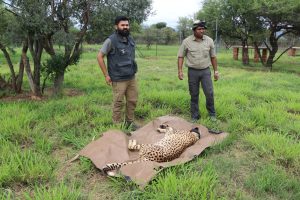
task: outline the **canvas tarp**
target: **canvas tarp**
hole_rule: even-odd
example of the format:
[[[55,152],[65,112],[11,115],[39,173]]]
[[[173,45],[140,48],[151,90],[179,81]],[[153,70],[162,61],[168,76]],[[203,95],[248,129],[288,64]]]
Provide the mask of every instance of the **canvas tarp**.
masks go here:
[[[207,128],[199,124],[193,124],[181,118],[172,116],[162,116],[150,122],[141,128],[133,132],[131,136],[129,136],[119,130],[110,130],[106,132],[97,140],[93,141],[80,151],[79,155],[89,158],[100,171],[106,164],[116,162],[121,162],[138,159],[138,152],[129,151],[127,147],[129,139],[135,139],[138,143],[151,144],[160,140],[164,135],[157,132],[157,128],[163,123],[167,124],[175,129],[182,130],[190,130],[193,128],[198,127],[201,132],[201,139],[182,153],[180,157],[170,162],[159,163],[150,161],[131,164],[124,166],[119,170],[120,174],[133,181],[141,187],[143,187],[160,171],[164,168],[188,162],[200,154],[204,149],[217,143],[224,139],[229,134],[225,133],[215,134],[209,133]]]

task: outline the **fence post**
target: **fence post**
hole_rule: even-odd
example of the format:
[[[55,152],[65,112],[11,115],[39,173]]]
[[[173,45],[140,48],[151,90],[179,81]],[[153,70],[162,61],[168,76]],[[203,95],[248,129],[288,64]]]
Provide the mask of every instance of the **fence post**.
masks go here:
[[[239,48],[237,47],[233,47],[233,58],[234,60],[238,60]]]

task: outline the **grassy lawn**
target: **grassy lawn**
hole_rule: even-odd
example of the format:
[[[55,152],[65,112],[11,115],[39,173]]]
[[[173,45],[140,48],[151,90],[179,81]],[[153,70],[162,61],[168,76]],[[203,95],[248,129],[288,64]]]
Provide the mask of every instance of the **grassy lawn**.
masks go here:
[[[159,199],[164,200],[187,199],[271,199],[300,199],[300,57],[289,57],[285,55],[275,64],[271,73],[259,64],[251,62],[250,66],[244,67],[241,62],[232,60],[232,50],[221,50],[218,54],[219,71],[222,79],[214,83],[216,108],[218,121],[214,123],[208,120],[208,114],[205,108],[204,96],[201,90],[200,107],[202,118],[200,123],[210,128],[220,129],[230,133],[229,137],[222,143],[207,150],[198,158],[187,164],[166,169],[155,178],[144,190],[140,190],[137,186],[118,178],[107,178],[101,175],[89,160],[84,158],[70,164],[67,161],[92,140],[100,137],[103,132],[115,127],[111,121],[111,107],[112,95],[111,88],[107,86],[98,66],[96,58],[99,46],[86,46],[81,61],[77,66],[71,66],[65,77],[65,95],[60,98],[47,98],[41,101],[0,99],[0,199],[134,199]],[[137,53],[139,92],[139,100],[136,112],[137,121],[142,125],[162,115],[175,115],[189,120],[189,98],[186,71],[184,81],[179,81],[177,77],[177,62],[176,57],[178,46],[158,46],[158,57],[154,46],[149,50],[139,45]],[[0,73],[4,74],[9,72],[2,54],[0,54]],[[23,89],[28,90],[29,86],[25,76]],[[15,55],[13,59],[16,66],[20,56]],[[49,81],[47,87],[52,87]]]

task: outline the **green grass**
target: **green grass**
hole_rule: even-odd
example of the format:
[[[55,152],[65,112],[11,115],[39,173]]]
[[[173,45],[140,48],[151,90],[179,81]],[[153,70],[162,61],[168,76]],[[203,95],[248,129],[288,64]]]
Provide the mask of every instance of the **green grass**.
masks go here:
[[[169,169],[163,174],[156,179],[148,189],[147,187],[143,194],[141,199],[186,199],[184,200],[193,199],[199,199],[203,200],[210,199],[215,199],[216,197],[215,185],[217,184],[217,176],[213,166],[212,165],[208,165],[201,169],[201,170],[195,167],[185,166],[180,166],[176,168]],[[200,161],[198,164],[199,165],[203,164]]]
[[[273,198],[282,199],[286,199],[295,200],[300,198],[300,187],[299,182],[296,178],[290,177],[283,169],[278,169],[272,165],[266,165],[266,166],[256,169],[256,171],[247,178],[245,182],[245,187],[250,189],[253,194],[258,197],[263,198],[269,198],[273,195]],[[289,190],[291,192],[285,192]]]
[[[1,163],[0,170],[1,171],[0,178],[0,185],[5,187],[10,185],[16,182],[24,184],[28,184],[34,182],[38,182],[42,183],[50,180],[53,175],[53,170],[55,166],[55,162],[47,158],[47,155],[28,149],[22,149],[17,145],[2,139],[0,142],[1,146],[0,151],[0,159]]]
[[[141,199],[162,200],[181,199],[185,200],[192,199],[216,199],[216,193],[215,188],[218,182],[218,177],[216,171],[211,163],[205,163],[200,159],[192,164],[186,165],[180,165],[170,168],[163,170],[151,184],[145,187],[144,190],[139,190],[137,186],[129,182],[124,181],[124,179],[116,178],[110,178],[114,186],[118,192],[124,192],[122,199]]]
[[[221,50],[218,54],[219,71],[222,79],[214,83],[216,108],[218,120],[216,123],[210,121],[205,107],[204,94],[200,92],[200,107],[202,118],[199,122],[209,128],[223,130],[231,134],[222,143],[205,151],[200,157],[189,163],[164,170],[143,190],[131,183],[119,178],[104,178],[90,161],[84,157],[68,166],[67,161],[72,158],[86,145],[94,139],[101,137],[102,133],[113,128],[125,130],[122,126],[113,125],[111,119],[112,92],[110,87],[106,85],[96,60],[96,56],[100,45],[86,45],[82,58],[77,66],[71,66],[65,77],[65,95],[59,98],[54,98],[46,95],[47,99],[41,101],[0,99],[0,199],[196,199],[299,199],[300,171],[300,87],[300,62],[299,57],[289,57],[285,55],[273,66],[273,73],[267,70],[259,64],[251,62],[250,66],[243,66],[240,61],[232,60],[232,50]],[[176,57],[178,46],[158,46],[158,57],[154,45],[149,51],[144,45],[139,45],[137,55],[139,70],[137,76],[139,87],[139,102],[135,113],[138,123],[145,124],[159,116],[168,115],[175,115],[189,120],[189,98],[186,71],[184,71],[185,79],[180,82],[177,77],[177,62]],[[10,73],[1,53],[0,56],[0,74]],[[20,56],[17,54],[12,58],[16,66]],[[24,77],[24,91],[28,90],[28,81]],[[67,95],[71,90],[78,95]],[[51,83],[47,81],[47,87],[51,87]],[[1,90],[0,95],[7,93]]]
[[[25,193],[24,195],[26,200],[45,200],[62,199],[75,200],[86,199],[88,198],[88,194],[82,194],[79,186],[72,184],[74,185],[68,185],[63,183],[59,183],[51,187],[50,188],[45,186],[43,187],[38,186],[38,185],[34,187],[33,191],[34,195],[32,195],[29,193]]]
[[[300,143],[294,138],[292,138],[281,132],[281,133],[272,132],[267,130],[266,132],[262,133],[252,133],[245,136],[246,143],[248,143],[250,147],[252,147],[259,156],[265,157],[273,161],[278,164],[288,168],[293,168],[294,172],[300,175]]]

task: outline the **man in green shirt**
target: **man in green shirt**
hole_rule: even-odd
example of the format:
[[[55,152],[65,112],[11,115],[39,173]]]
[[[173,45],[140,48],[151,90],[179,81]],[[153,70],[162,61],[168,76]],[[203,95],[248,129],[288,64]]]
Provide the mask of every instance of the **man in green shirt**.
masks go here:
[[[209,67],[212,65],[214,72],[214,80],[217,81],[219,77],[217,62],[213,40],[209,36],[204,35],[206,27],[206,22],[197,20],[193,24],[193,32],[194,34],[184,39],[179,49],[178,54],[178,78],[183,81],[183,72],[182,67],[184,62],[184,58],[186,58],[185,64],[188,68],[188,75],[189,91],[191,98],[190,103],[191,117],[194,122],[200,119],[199,104],[199,89],[201,85],[206,98],[206,108],[211,120],[216,121],[216,114],[214,106],[214,97],[213,86],[211,76],[211,72]]]

